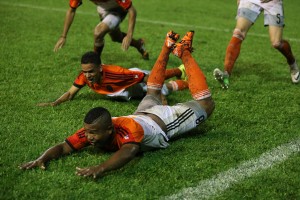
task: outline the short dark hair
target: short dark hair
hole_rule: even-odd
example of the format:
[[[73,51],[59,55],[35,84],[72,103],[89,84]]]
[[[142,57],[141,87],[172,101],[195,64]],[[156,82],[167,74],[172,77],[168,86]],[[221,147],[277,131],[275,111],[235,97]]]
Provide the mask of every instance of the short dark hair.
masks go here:
[[[86,115],[84,119],[84,123],[89,124],[90,124],[94,123],[97,119],[101,118],[101,123],[104,125],[110,124],[111,122],[111,115],[109,111],[105,108],[101,107],[96,107],[92,109],[86,114]]]
[[[81,60],[81,64],[90,64],[90,63],[94,64],[98,66],[101,64],[101,60],[99,55],[96,53],[92,51],[88,51],[90,52],[86,52],[82,57]]]

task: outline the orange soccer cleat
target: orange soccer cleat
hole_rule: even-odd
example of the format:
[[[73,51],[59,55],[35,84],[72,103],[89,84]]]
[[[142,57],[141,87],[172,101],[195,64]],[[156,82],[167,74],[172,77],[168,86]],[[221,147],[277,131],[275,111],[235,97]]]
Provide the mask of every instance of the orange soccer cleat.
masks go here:
[[[179,38],[180,37],[179,34],[176,33],[171,30],[171,31],[168,32],[165,40],[165,44],[168,48],[173,49],[174,47],[176,42]]]
[[[180,42],[175,44],[175,48],[173,50],[173,54],[178,57],[181,58],[182,54],[185,49],[190,51],[191,53],[193,49],[192,47],[192,43],[194,34],[194,31],[190,31],[188,32],[187,32],[183,38],[182,38]]]

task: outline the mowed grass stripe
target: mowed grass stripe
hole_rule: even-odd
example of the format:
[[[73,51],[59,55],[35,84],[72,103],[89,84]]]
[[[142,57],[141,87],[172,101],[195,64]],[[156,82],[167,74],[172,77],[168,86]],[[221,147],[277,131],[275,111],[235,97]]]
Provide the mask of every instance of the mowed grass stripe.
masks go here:
[[[210,179],[201,181],[196,187],[192,187],[186,188],[179,192],[164,198],[167,199],[208,199],[216,196],[224,191],[233,185],[238,183],[242,181],[246,178],[248,178],[262,171],[270,168],[275,165],[283,162],[291,156],[296,153],[300,153],[300,138],[299,138],[289,143],[284,144],[264,153],[257,159],[252,159],[241,164],[235,168],[231,168],[226,171],[216,175]]]
[[[139,22],[147,23],[151,24],[164,25],[180,27],[194,27],[194,29],[198,29],[208,31],[213,31],[224,32],[228,32],[226,33],[233,31],[230,29],[222,29],[214,27],[208,27],[195,25],[191,25],[176,23],[171,22],[157,21],[149,19],[142,19],[138,17],[137,20]],[[0,4],[4,5],[11,6],[23,7],[33,9],[47,10],[59,12],[66,12],[66,9],[55,8],[51,8],[47,7],[33,5],[27,4],[20,4],[14,3],[0,2]],[[267,34],[260,34],[248,32],[247,35],[251,35],[253,36],[265,38],[269,38],[269,35]],[[88,12],[85,12],[78,10],[77,9],[76,13],[81,14],[94,16],[98,16],[96,12],[92,13]],[[300,39],[298,38],[288,38],[288,37],[285,39],[296,42],[300,42]]]

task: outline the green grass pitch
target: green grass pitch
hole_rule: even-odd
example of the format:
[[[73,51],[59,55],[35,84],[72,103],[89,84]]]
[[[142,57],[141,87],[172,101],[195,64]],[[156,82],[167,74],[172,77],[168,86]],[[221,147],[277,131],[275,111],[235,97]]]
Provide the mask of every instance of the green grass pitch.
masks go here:
[[[89,148],[81,152],[50,162],[46,171],[38,169],[22,171],[17,168],[19,164],[37,158],[44,150],[62,141],[83,125],[82,119],[89,109],[96,106],[106,106],[114,116],[131,114],[139,103],[136,99],[128,103],[108,100],[85,88],[71,101],[56,107],[37,107],[36,103],[54,100],[69,88],[80,69],[80,58],[83,53],[93,49],[93,29],[99,21],[95,7],[91,2],[87,1],[80,7],[68,35],[66,46],[57,53],[53,53],[54,46],[62,31],[65,13],[68,8],[68,1],[0,0],[0,67],[1,71],[0,82],[0,133],[1,137],[0,156],[0,199],[161,199],[178,193],[188,187],[200,190],[197,185],[229,170],[238,168],[242,163],[257,159],[263,154],[279,146],[299,139],[300,131],[300,85],[291,84],[289,70],[284,57],[271,47],[267,28],[263,27],[262,15],[252,28],[243,44],[240,56],[235,66],[229,91],[223,91],[211,75],[215,67],[222,67],[226,47],[235,24],[236,1],[210,0],[167,1],[165,0],[133,1],[138,13],[134,37],[145,39],[150,55],[150,61],[143,61],[133,47],[124,53],[119,44],[112,43],[106,36],[106,44],[102,57],[103,63],[120,65],[126,67],[137,67],[150,70],[158,55],[167,32],[171,29],[183,35],[190,30],[195,30],[193,55],[205,74],[216,105],[213,115],[200,127],[187,136],[172,142],[169,149],[147,152],[135,159],[123,168],[95,181],[83,178],[75,175],[75,167],[94,166],[110,157],[109,153],[98,153]],[[228,188],[208,197],[216,199],[300,199],[300,160],[299,149],[282,162],[275,164],[263,170],[258,170],[250,176],[232,183]],[[300,60],[300,43],[299,2],[295,0],[285,1],[285,22],[284,37],[290,41],[295,56]],[[173,104],[191,99],[188,90],[170,95],[168,103]],[[170,56],[169,67],[177,67],[181,62],[176,57]],[[125,32],[127,28],[127,19],[120,26]]]

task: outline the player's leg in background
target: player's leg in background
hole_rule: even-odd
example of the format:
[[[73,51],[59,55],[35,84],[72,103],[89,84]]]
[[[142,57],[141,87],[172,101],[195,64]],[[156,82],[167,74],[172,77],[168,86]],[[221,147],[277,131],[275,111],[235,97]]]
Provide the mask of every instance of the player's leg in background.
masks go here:
[[[94,51],[99,54],[100,57],[104,47],[104,38],[107,33],[109,33],[114,30],[117,29],[121,21],[121,18],[118,16],[112,14],[108,14],[104,12],[98,7],[98,11],[101,22],[95,27],[94,34]]]
[[[236,61],[240,53],[241,45],[246,36],[247,33],[251,27],[253,23],[249,20],[243,17],[238,17],[235,29],[234,28],[233,34],[226,49],[226,51],[224,63],[224,71],[221,70],[217,68],[214,71],[214,73],[215,79],[219,81],[223,89],[228,89],[229,85],[229,77],[232,73],[233,68]]]
[[[251,27],[255,22],[262,11],[261,5],[253,3],[247,0],[240,0],[238,6],[237,17],[237,22],[230,41],[227,47],[226,52],[224,63],[224,71],[217,68],[214,70],[214,74],[215,78],[221,85],[222,89],[227,89],[229,85],[229,77],[232,73],[233,68],[236,61],[239,55],[242,43],[245,38],[247,33]]]
[[[300,80],[299,68],[297,64],[296,60],[292,52],[291,47],[288,41],[282,39],[283,29],[283,27],[270,25],[269,27],[269,31],[270,39],[272,46],[276,49],[285,57],[290,68],[291,78],[293,83],[298,83]]]
[[[104,38],[105,36],[110,30],[109,26],[105,23],[101,22],[95,27],[94,32],[94,52],[96,52],[100,58],[104,47]]]
[[[131,46],[136,48],[142,56],[142,58],[148,60],[149,58],[149,54],[146,50],[145,45],[145,41],[142,39],[141,38],[137,40],[133,38],[132,39],[130,45]],[[118,27],[109,33],[109,34],[112,40],[112,41],[120,43],[122,43],[123,40],[126,35],[126,33],[121,31],[119,27]]]

